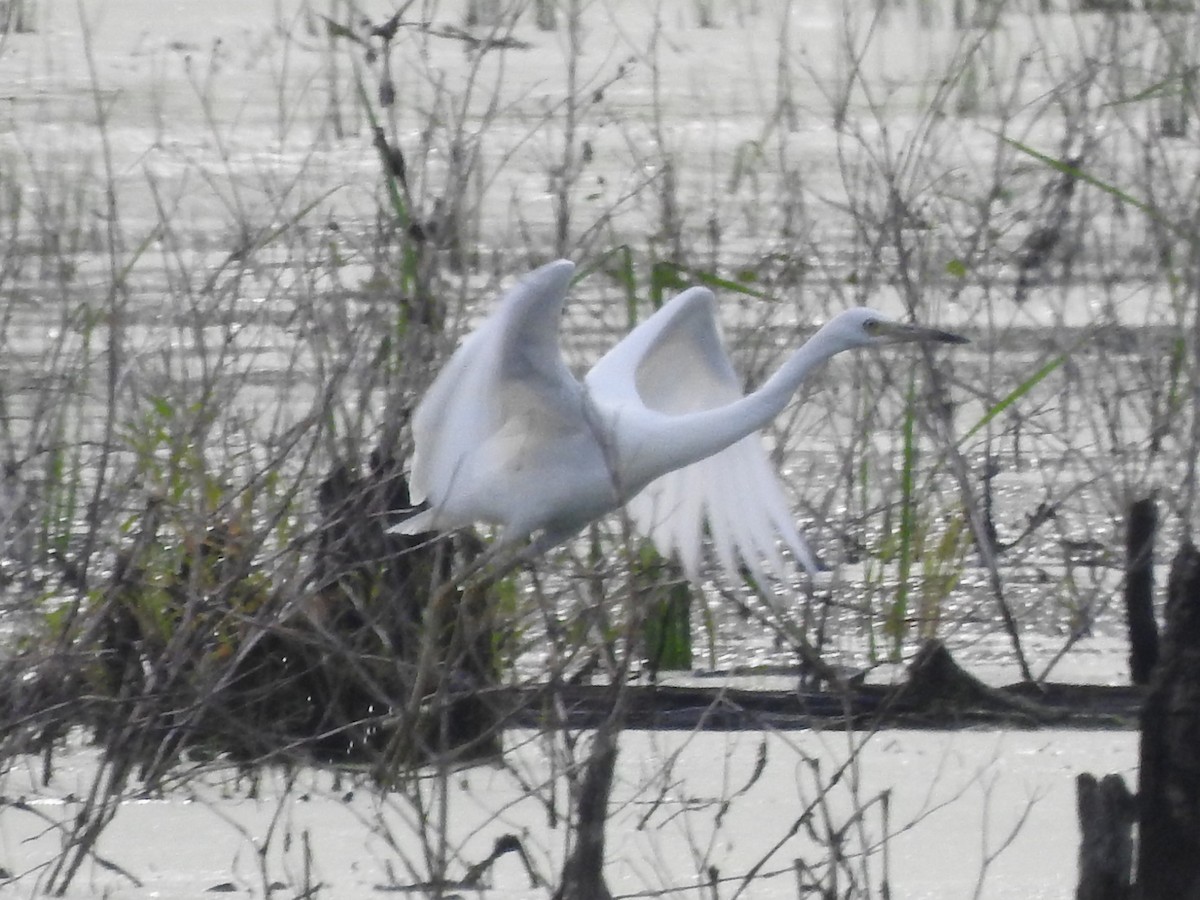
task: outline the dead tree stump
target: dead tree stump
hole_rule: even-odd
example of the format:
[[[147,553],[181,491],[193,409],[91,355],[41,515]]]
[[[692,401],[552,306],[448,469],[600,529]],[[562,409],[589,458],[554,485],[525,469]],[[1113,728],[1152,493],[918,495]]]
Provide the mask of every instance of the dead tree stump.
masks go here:
[[[907,680],[894,692],[893,699],[912,712],[939,715],[964,715],[984,711],[1007,713],[1015,719],[1023,719],[1033,723],[1054,721],[1055,714],[1035,702],[1009,692],[988,686],[961,668],[940,640],[931,639],[923,643],[909,666]]]
[[[620,716],[612,715],[596,731],[584,771],[578,797],[576,831],[573,847],[565,863],[561,883],[553,896],[553,900],[613,900],[603,872],[608,806],[618,752],[618,739],[621,728]]]
[[[1088,772],[1077,776],[1077,806],[1081,835],[1079,858],[1079,879],[1076,891],[1076,900],[1129,900],[1132,857],[1132,828],[1135,816],[1135,800],[1120,775],[1110,774],[1099,781]]]
[[[1131,504],[1128,515],[1126,541],[1126,574],[1124,595],[1130,644],[1130,663],[1132,683],[1140,685],[1150,684],[1151,674],[1159,657],[1159,640],[1153,605],[1154,576],[1153,571],[1155,535],[1157,527],[1157,508],[1153,498],[1143,498]]]
[[[1187,540],[1173,560],[1169,579],[1162,652],[1141,716],[1138,843],[1136,896],[1149,900],[1181,900],[1200,897],[1200,550]]]

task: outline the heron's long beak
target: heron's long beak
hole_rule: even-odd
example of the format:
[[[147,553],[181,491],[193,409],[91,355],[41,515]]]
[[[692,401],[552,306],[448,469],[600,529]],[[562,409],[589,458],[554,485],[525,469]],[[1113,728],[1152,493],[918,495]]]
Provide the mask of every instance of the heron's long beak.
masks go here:
[[[920,325],[901,322],[882,321],[877,324],[877,335],[890,343],[915,342],[930,342],[954,344],[960,344],[969,343],[969,339],[957,334]]]

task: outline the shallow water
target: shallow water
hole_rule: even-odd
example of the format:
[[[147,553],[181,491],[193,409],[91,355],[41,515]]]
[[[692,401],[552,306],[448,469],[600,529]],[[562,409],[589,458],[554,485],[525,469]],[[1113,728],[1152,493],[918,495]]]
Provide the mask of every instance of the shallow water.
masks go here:
[[[721,290],[722,322],[750,384],[836,307],[861,302],[966,332],[975,343],[938,361],[954,392],[953,428],[980,491],[988,457],[1001,469],[991,484],[999,540],[1016,537],[1042,502],[1058,502],[1057,517],[1002,558],[1003,581],[1033,673],[1068,682],[1125,683],[1127,662],[1118,600],[1124,504],[1158,485],[1179,485],[1189,442],[1176,432],[1157,458],[1145,454],[1152,396],[1167,383],[1171,342],[1194,318],[1151,250],[1145,223],[1108,197],[1089,196],[1076,267],[1050,272],[1021,305],[1012,300],[1015,259],[1049,178],[1032,160],[1014,164],[983,260],[972,260],[964,222],[989,189],[1001,114],[1017,110],[1013,133],[1033,147],[1058,154],[1064,122],[1047,111],[1063,73],[1096,48],[1110,20],[1097,16],[1009,16],[988,44],[979,108],[961,118],[926,115],[956,54],[979,33],[954,31],[944,9],[923,29],[916,10],[896,9],[874,25],[865,7],[850,9],[850,40],[842,41],[846,4],[743,0],[717,9],[719,28],[700,28],[694,4],[607,0],[585,9],[577,148],[591,154],[569,193],[573,225],[564,251],[584,262],[622,242],[727,272],[808,267],[772,302]],[[335,371],[348,385],[335,401],[378,430],[388,398],[367,365],[393,320],[394,297],[380,294],[371,241],[379,165],[347,77],[354,53],[340,52],[332,79],[325,35],[306,27],[296,2],[265,4],[83,0],[93,71],[74,4],[40,3],[38,33],[8,36],[0,49],[0,76],[11,86],[0,106],[0,173],[10,178],[2,222],[21,210],[23,270],[9,282],[0,356],[12,433],[41,447],[48,385],[91,382],[70,412],[71,438],[89,447],[103,423],[113,271],[139,252],[120,317],[122,402],[137,412],[158,396],[183,405],[220,358],[228,365],[219,434],[234,456],[307,416]],[[827,864],[830,850],[788,833],[854,745],[862,750],[820,810],[834,829],[866,803],[862,829],[848,838],[849,870],[904,897],[971,897],[985,859],[1029,812],[1014,841],[987,869],[982,897],[1071,897],[1075,875],[1074,776],[1081,771],[1134,773],[1137,738],[1130,732],[888,732],[880,734],[626,734],[609,832],[609,883],[617,895],[660,890],[707,897],[714,867],[721,897],[736,896],[748,871],[762,865],[740,897],[796,897],[795,858]],[[70,896],[204,897],[219,884],[261,896],[320,882],[322,896],[351,897],[429,877],[429,856],[448,855],[451,876],[483,857],[499,834],[516,833],[547,880],[561,871],[568,807],[560,749],[513,731],[506,769],[476,768],[448,778],[446,847],[436,846],[437,793],[428,781],[420,810],[345,773],[260,771],[258,790],[225,768],[190,773],[166,796],[126,796],[99,849],[141,883],[89,861]],[[390,128],[411,160],[418,208],[427,215],[453,191],[454,152],[476,159],[466,199],[478,271],[446,278],[452,340],[476,321],[498,286],[555,246],[556,170],[563,158],[567,40],[520,23],[515,33],[533,49],[477,59],[451,39],[414,40],[395,55],[398,106]],[[809,539],[836,569],[827,628],[830,657],[886,682],[904,676],[879,638],[880,611],[896,590],[894,569],[855,559],[854,540],[884,547],[894,527],[907,381],[914,355],[839,361],[771,434]],[[31,895],[96,775],[92,750],[70,744],[48,786],[37,783],[35,760],[16,760],[0,782],[0,863]],[[957,659],[990,684],[1020,678],[982,569],[965,556],[960,585],[933,610]],[[693,615],[699,670],[789,665],[768,633],[708,585],[703,597],[719,640]],[[583,367],[630,324],[620,284],[599,273],[584,282],[563,326],[571,365]],[[903,232],[926,254],[916,310],[896,275],[901,260],[864,234],[888,221],[882,189],[888,163],[911,195]],[[1140,88],[1157,84],[1154,28],[1135,16],[1123,22],[1124,58],[1144,80],[1119,97],[1096,84],[1096,108],[1121,113]],[[943,471],[921,482],[930,527],[944,528],[962,503]],[[990,425],[965,436],[1032,372],[1065,352],[1069,361]],[[510,855],[497,863],[489,895],[545,896]],[[1088,124],[1116,160],[1142,150],[1098,112]],[[257,249],[242,268],[221,269],[241,246],[287,224],[288,237]],[[111,178],[121,239],[116,260],[106,253],[109,209],[100,187]],[[1194,167],[1195,144],[1186,140],[1161,147],[1163,162]],[[540,673],[537,623],[523,622],[530,643],[518,676]],[[461,22],[462,3],[421,5],[431,22]],[[738,686],[791,687],[793,674],[730,677]],[[838,131],[831,108],[842,85],[859,76]],[[569,586],[579,569],[559,557],[546,575]],[[802,608],[802,584],[776,598],[786,615]],[[371,1],[358,7],[380,22],[392,6]],[[856,440],[868,407],[877,418],[869,439]],[[875,798],[891,792],[887,825]],[[45,233],[56,215],[73,227]],[[97,95],[109,120],[97,129]],[[868,460],[865,486],[853,456]]]
[[[623,736],[608,826],[608,884],[616,897],[661,890],[676,896],[707,896],[715,874],[721,895],[771,899],[797,896],[796,859],[820,873],[831,857],[825,835],[859,819],[845,831],[843,888],[853,876],[873,897],[886,878],[894,896],[949,900],[975,895],[996,898],[1065,898],[1073,895],[1077,841],[1073,779],[1083,771],[1135,778],[1136,736],[1130,733],[965,731],[954,733],[888,731],[873,736],[832,732],[700,734],[630,732]],[[427,880],[430,824],[441,814],[433,781],[421,787],[421,804],[376,792],[350,777],[302,770],[289,776],[268,770],[250,781],[217,770],[166,796],[127,799],[100,840],[99,853],[143,882],[139,885],[90,862],[68,897],[202,897],[223,883],[256,895],[275,881],[292,893],[318,881],[325,896],[351,897]],[[510,732],[506,769],[474,768],[450,776],[446,800],[448,877],[454,879],[487,855],[498,836],[519,836],[536,872],[552,881],[562,865],[564,830],[550,815],[564,812],[567,793],[553,762],[557,749],[536,733]],[[4,811],[3,864],[30,886],[38,864],[56,853],[60,841],[42,818],[65,819],[78,805],[92,778],[88,753],[63,756],[51,791],[33,784],[30,772],[10,771],[4,787],[8,797],[36,797],[30,808]],[[498,860],[482,896],[506,898],[545,897],[514,855]],[[815,829],[789,836],[807,809]]]
[[[1178,482],[1186,451],[1145,458],[1147,399],[1163,381],[1162,358],[1186,317],[1170,280],[1128,263],[1139,242],[1139,223],[1110,198],[1086,207],[1093,232],[1129,232],[1118,256],[1084,244],[1072,273],[1051,272],[1022,305],[1012,302],[1010,284],[1021,230],[1047,180],[1028,159],[999,224],[998,247],[963,279],[946,268],[964,252],[957,222],[996,158],[999,92],[982,91],[979,109],[953,120],[929,114],[944,75],[972,41],[986,39],[986,79],[1013,80],[1021,140],[1049,150],[1061,122],[1038,104],[1064,71],[1109,41],[1136,43],[1153,83],[1153,24],[1130,16],[1114,36],[1105,16],[1005,15],[989,33],[955,30],[948,10],[929,4],[874,13],[836,3],[735,2],[703,28],[695,4],[609,1],[588,6],[580,33],[577,144],[591,148],[572,194],[573,253],[586,263],[621,240],[671,249],[658,232],[673,214],[689,258],[764,271],[799,261],[810,266],[800,283],[770,302],[722,290],[722,319],[738,365],[750,385],[838,305],[862,301],[905,316],[908,304],[887,245],[873,256],[863,233],[889,151],[931,183],[913,193],[909,227],[935,257],[921,266],[920,318],[966,332],[975,342],[937,360],[954,390],[954,431],[977,479],[991,456],[1001,470],[991,484],[998,538],[1013,539],[1043,502],[1058,503],[1057,518],[1002,560],[1009,597],[1033,641],[1064,639],[1082,625],[1110,638],[1123,506],[1136,492]],[[40,203],[78,224],[68,235],[25,230],[40,241],[3,327],[0,369],[12,386],[6,407],[17,442],[43,446],[56,436],[39,434],[49,386],[86,383],[71,413],[72,440],[95,442],[107,413],[110,259],[101,186],[111,173],[124,261],[149,233],[120,310],[119,400],[135,417],[155,397],[183,410],[223,364],[218,436],[236,446],[271,439],[312,413],[332,375],[345,376],[337,408],[378,430],[396,384],[372,379],[369,364],[393,298],[372,293],[376,271],[362,240],[375,213],[378,163],[348,76],[357,54],[327,41],[322,22],[288,1],[249,14],[231,0],[204,7],[87,0],[79,9],[43,4],[36,34],[5,37],[0,74],[21,87],[0,110],[0,155],[35,226]],[[563,32],[538,32],[526,18],[514,30],[529,49],[472,56],[459,41],[427,35],[396,46],[397,103],[388,126],[409,156],[418,208],[429,212],[445,191],[451,150],[478,159],[469,207],[482,271],[447,283],[452,326],[443,351],[474,322],[508,274],[489,276],[486,260],[544,254],[554,217],[554,165],[563,155],[569,45]],[[863,598],[892,576],[856,567],[849,543],[885,544],[895,501],[909,353],[835,363],[771,434],[810,541],[843,573],[837,617],[849,663],[871,662]],[[629,325],[630,313],[617,283],[596,273],[583,283],[563,327],[569,360],[581,369]],[[941,607],[964,651],[991,637],[991,600],[968,564],[963,587]],[[205,282],[245,240],[292,222],[287,242],[267,242],[238,276],[210,291]],[[963,439],[1007,393],[1062,352],[1071,360],[993,425]],[[930,474],[924,514],[936,530],[955,514],[955,485]],[[462,20],[462,3],[428,3],[420,17],[438,26]],[[1099,115],[1093,125],[1118,159],[1128,137]],[[1186,163],[1197,151],[1185,141],[1162,144],[1163,159]],[[866,448],[853,439],[868,404],[879,417]],[[669,161],[680,208],[670,214],[661,186]],[[1101,547],[1090,563],[1070,558],[1070,542]],[[759,659],[739,637],[717,655]],[[835,130],[831,110],[846,83],[846,120]],[[858,488],[853,454],[867,458],[869,484]],[[419,128],[448,97],[433,135]],[[367,2],[361,12],[380,21],[391,7]],[[94,87],[107,104],[100,129]],[[781,209],[795,193],[804,209]]]

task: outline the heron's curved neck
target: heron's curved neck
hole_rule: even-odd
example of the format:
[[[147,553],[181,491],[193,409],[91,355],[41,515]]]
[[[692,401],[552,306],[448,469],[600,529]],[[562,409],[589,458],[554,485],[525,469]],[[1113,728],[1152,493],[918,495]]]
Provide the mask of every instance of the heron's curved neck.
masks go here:
[[[663,472],[699,461],[714,454],[762,428],[782,412],[793,395],[811,372],[848,346],[821,329],[794,353],[758,389],[735,401],[712,409],[666,417],[662,423],[665,433],[658,446],[669,458],[663,460]]]

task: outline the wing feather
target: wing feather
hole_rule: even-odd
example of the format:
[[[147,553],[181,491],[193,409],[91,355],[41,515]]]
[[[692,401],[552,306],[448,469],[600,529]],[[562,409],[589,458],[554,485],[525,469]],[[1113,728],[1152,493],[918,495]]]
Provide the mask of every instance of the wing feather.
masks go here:
[[[732,574],[744,563],[760,580],[765,572],[784,580],[790,575],[778,546],[781,541],[810,574],[821,568],[796,528],[788,503],[786,489],[773,469],[760,435],[752,434],[718,453],[655,479],[626,505],[637,530],[651,538],[662,554],[676,557],[691,579],[699,576],[706,531],[720,566]],[[671,415],[718,408],[742,397],[742,386],[724,349],[717,322],[715,297],[706,288],[694,287],[680,294],[649,318],[600,361],[587,377],[588,387]]]
[[[413,421],[415,450],[411,476],[412,501],[429,501],[435,509],[424,525],[436,524],[436,509],[448,501],[466,458],[474,454],[513,417],[535,409],[547,425],[540,430],[552,438],[555,418],[573,423],[578,417],[578,407],[566,401],[577,385],[563,361],[558,344],[558,325],[575,265],[561,259],[537,269],[508,291],[482,325],[463,342],[436,378],[416,410]]]
[[[790,580],[790,569],[778,549],[779,541],[788,548],[795,560],[811,575],[821,568],[797,529],[786,499],[786,490],[771,465],[760,436],[755,433],[718,454],[656,479],[626,505],[637,531],[650,536],[661,553],[677,558],[690,579],[699,575],[705,529],[718,563],[728,573],[736,573],[743,564],[761,581],[766,574],[780,580]]]

